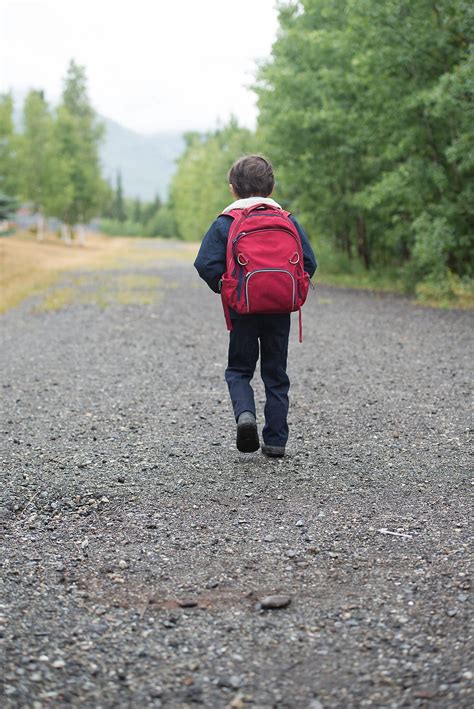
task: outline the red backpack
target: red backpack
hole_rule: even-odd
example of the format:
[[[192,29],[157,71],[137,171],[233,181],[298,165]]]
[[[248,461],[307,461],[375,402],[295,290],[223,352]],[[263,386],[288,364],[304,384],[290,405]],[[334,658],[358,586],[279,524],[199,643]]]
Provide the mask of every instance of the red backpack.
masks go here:
[[[244,209],[236,209],[226,213],[233,218],[228,237],[227,246],[226,269],[221,281],[221,294],[228,330],[232,330],[229,307],[240,314],[281,314],[299,311],[299,340],[302,341],[302,330],[301,307],[306,300],[309,284],[309,275],[304,271],[303,252],[300,238],[296,226],[289,218],[289,213],[271,205],[260,203]]]

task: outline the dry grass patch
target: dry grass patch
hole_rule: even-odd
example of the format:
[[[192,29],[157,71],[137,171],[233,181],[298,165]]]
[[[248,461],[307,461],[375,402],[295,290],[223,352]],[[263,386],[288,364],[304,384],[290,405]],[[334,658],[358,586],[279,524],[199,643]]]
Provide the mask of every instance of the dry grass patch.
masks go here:
[[[94,305],[102,309],[106,308],[115,304],[128,305],[147,305],[156,302],[161,296],[159,289],[161,285],[161,279],[156,276],[138,273],[124,274],[114,270],[100,273],[93,272],[70,279],[65,285],[53,286],[35,308],[36,312],[55,311],[73,303],[82,303]]]
[[[66,246],[57,237],[50,235],[42,242],[38,242],[34,235],[22,232],[10,237],[0,238],[0,265],[1,291],[0,312],[5,311],[21,302],[28,296],[40,293],[58,281],[59,275],[64,271],[83,268],[99,268],[104,267],[120,255],[124,254],[130,247],[128,240],[114,239],[96,235],[88,235],[85,246],[74,245]]]
[[[0,313],[20,304],[28,296],[40,294],[57,283],[61,274],[68,271],[87,270],[98,271],[106,269],[119,271],[131,266],[156,266],[169,259],[191,261],[196,251],[196,245],[182,244],[172,245],[156,239],[137,239],[90,234],[86,238],[86,246],[75,244],[67,246],[54,235],[48,235],[43,242],[38,242],[34,235],[21,231],[13,236],[0,238],[0,270],[1,290]],[[120,292],[120,296],[112,299],[118,302],[148,303],[154,300],[151,291],[158,286],[158,278],[142,274],[121,275],[122,281],[111,288]],[[39,309],[56,310],[75,300],[78,294],[71,289],[59,288],[51,292],[40,305]],[[109,301],[110,288],[106,288],[107,293],[96,293],[95,302],[102,306]],[[78,288],[83,283],[88,284],[88,277],[80,276],[70,284]],[[80,294],[79,300],[94,301],[93,294]],[[98,290],[102,290],[102,283]]]

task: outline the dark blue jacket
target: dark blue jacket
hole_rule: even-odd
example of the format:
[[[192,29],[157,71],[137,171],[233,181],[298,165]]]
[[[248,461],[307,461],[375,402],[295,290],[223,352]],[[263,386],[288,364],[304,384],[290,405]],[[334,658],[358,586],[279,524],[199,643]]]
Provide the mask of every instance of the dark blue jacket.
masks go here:
[[[200,276],[214,292],[219,293],[219,282],[226,269],[226,253],[228,236],[233,217],[226,215],[220,215],[211,225],[202,242],[194,265]],[[307,235],[294,217],[290,216],[297,229],[300,236],[304,258],[304,268],[311,278],[316,271],[317,263],[314,253]]]

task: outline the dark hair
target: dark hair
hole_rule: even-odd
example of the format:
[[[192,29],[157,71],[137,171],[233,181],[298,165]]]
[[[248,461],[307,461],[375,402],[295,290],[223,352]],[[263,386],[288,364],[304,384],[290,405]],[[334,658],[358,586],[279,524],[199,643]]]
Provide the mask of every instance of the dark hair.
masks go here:
[[[228,176],[228,181],[232,186],[235,192],[240,198],[244,198],[252,196],[259,196],[266,197],[270,195],[274,187],[275,180],[274,179],[273,169],[270,161],[264,157],[259,155],[248,155],[238,159],[233,165],[229,171]]]

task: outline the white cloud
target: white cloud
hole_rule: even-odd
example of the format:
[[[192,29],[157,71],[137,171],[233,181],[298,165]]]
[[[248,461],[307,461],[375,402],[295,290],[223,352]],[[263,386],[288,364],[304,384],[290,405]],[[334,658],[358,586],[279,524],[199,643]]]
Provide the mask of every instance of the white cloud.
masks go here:
[[[218,119],[225,120],[232,112],[246,125],[252,125],[256,114],[254,94],[244,87],[253,81],[256,61],[269,55],[277,27],[275,0],[154,0],[122,1],[112,0],[0,0],[0,91],[33,87],[44,88],[48,97],[54,100],[61,93],[61,82],[71,56],[86,66],[91,98],[98,111],[138,131],[147,132],[170,129],[213,128]]]

